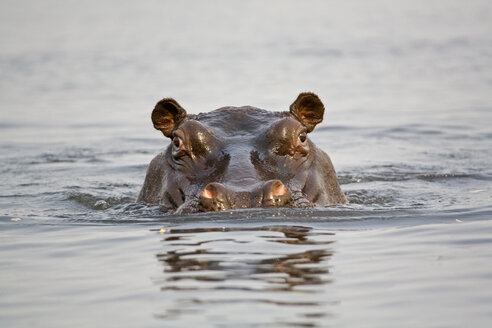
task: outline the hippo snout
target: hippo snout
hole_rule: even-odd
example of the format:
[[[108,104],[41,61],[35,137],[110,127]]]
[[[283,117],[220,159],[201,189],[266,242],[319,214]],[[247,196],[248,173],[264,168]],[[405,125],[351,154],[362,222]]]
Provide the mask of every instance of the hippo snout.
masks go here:
[[[217,211],[229,209],[234,209],[260,207],[277,207],[287,205],[291,200],[291,191],[279,180],[271,180],[254,185],[247,190],[239,189],[232,186],[228,186],[220,183],[210,183],[204,188],[199,197],[201,211]]]

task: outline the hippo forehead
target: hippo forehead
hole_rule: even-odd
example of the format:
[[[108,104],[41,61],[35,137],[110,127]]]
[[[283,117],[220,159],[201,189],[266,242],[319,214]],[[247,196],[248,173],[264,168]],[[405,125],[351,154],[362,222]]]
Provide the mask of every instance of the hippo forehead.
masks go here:
[[[228,137],[241,136],[251,136],[255,135],[278,120],[289,116],[289,114],[285,112],[273,112],[249,106],[245,106],[241,107],[224,107],[213,111],[192,116],[191,118],[200,122]]]

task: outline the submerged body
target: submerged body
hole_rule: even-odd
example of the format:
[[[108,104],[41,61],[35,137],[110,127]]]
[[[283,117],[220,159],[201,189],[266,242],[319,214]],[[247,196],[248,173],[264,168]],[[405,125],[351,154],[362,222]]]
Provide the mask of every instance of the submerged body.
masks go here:
[[[294,207],[324,206],[345,203],[346,199],[337,181],[334,168],[328,155],[314,145],[307,135],[323,118],[324,106],[314,93],[301,93],[288,112],[271,112],[252,107],[224,107],[208,113],[189,115],[174,99],[166,98],[158,102],[151,116],[155,127],[172,140],[168,148],[151,161],[138,201],[154,204],[161,204],[179,213],[244,208],[289,206]]]

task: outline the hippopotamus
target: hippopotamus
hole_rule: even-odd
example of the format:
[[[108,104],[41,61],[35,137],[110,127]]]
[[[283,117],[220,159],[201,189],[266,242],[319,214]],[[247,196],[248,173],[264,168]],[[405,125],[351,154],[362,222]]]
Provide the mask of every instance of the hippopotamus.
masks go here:
[[[151,117],[155,129],[160,130],[172,143],[150,162],[143,186],[137,200],[150,204],[160,204],[177,213],[188,213],[248,208],[307,207],[318,207],[346,203],[346,198],[339,185],[334,167],[328,155],[314,144],[308,136],[323,119],[324,105],[316,94],[309,92],[300,93],[287,111],[273,112],[249,106],[237,107],[230,106],[195,115],[189,114],[174,98],[164,98],[158,102],[152,112]]]

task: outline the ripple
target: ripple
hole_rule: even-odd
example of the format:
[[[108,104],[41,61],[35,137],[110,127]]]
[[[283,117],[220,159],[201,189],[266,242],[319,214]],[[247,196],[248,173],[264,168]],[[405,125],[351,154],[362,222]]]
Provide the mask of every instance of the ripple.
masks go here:
[[[433,167],[416,166],[400,163],[399,164],[381,165],[355,168],[349,172],[339,172],[338,177],[339,184],[363,183],[372,182],[398,182],[418,179],[427,181],[460,179],[466,179],[471,178],[480,180],[489,177],[485,174],[469,173],[447,171],[441,168],[433,166]]]
[[[88,148],[68,148],[56,153],[44,153],[36,157],[36,158],[29,162],[29,164],[41,164],[64,163],[73,163],[82,161],[89,162],[99,162],[93,150]]]
[[[113,196],[107,197],[96,196],[88,193],[73,193],[68,196],[68,200],[74,201],[90,209],[95,210],[105,210],[117,205],[128,203],[134,201],[134,197],[123,196],[117,197]]]
[[[417,175],[415,178],[423,180],[428,181],[449,180],[456,179],[475,178],[482,179],[482,176],[480,176],[473,174],[469,174],[447,173],[436,173],[434,174],[427,174]]]
[[[349,191],[345,194],[349,202],[354,204],[369,205],[374,205],[393,206],[396,199],[397,192],[391,190],[387,191],[377,190],[378,191],[370,190],[366,190],[362,189],[362,190]]]

